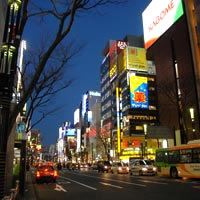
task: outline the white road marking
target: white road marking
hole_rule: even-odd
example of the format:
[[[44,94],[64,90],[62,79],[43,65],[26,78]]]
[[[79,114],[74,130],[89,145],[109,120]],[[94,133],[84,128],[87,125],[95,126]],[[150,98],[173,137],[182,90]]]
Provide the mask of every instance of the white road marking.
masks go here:
[[[122,189],[123,187],[115,185],[109,184],[110,183],[99,182],[104,185],[113,187],[117,188]]]
[[[200,185],[196,185],[198,186],[193,186],[193,188],[198,189],[200,189]]]
[[[168,183],[164,183],[155,181],[147,180],[138,180],[145,183],[153,183],[157,184],[168,185]]]
[[[66,190],[60,185],[56,184],[56,188],[53,190],[66,192],[68,191]]]
[[[78,184],[93,190],[97,190],[97,188],[92,187],[88,185],[84,184],[74,180],[61,176],[59,176],[59,177],[70,181]]]
[[[146,187],[146,185],[140,184],[129,182],[117,180],[106,178],[99,177],[93,176],[82,174],[78,174],[76,175],[89,177],[96,178],[106,180],[110,180],[110,181],[122,183],[126,184],[139,186],[142,187]]]

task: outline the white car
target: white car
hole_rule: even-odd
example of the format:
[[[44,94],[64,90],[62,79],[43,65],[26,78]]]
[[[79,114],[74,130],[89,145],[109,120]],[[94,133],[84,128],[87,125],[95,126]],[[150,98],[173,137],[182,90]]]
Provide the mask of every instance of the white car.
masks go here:
[[[122,164],[123,163],[117,162],[115,164],[114,162],[111,168],[111,173],[115,173],[122,174],[122,173],[127,174],[129,173],[129,167]]]
[[[136,160],[132,163],[131,163],[129,167],[130,169],[130,175],[136,174],[141,175],[156,175],[157,173],[157,168],[154,166],[150,160],[146,160],[140,159],[141,160]]]

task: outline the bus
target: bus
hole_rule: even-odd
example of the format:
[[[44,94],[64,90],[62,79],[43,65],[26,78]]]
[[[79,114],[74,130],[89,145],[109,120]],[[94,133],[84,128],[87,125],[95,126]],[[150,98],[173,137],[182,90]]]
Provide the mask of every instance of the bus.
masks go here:
[[[155,164],[157,168],[157,174],[165,176],[169,176],[173,178],[183,177],[192,178],[200,178],[200,141],[199,143],[180,145],[167,148],[159,149],[156,150],[156,157]]]

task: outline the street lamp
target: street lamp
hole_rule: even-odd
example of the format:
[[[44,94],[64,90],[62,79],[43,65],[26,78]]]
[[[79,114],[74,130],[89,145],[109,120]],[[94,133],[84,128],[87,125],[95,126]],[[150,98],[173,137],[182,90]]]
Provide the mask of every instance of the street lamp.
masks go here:
[[[147,126],[149,125],[145,124],[143,125],[144,131],[145,142],[144,147],[144,158],[146,156],[147,142],[147,136],[146,138],[147,134]]]
[[[194,124],[195,120],[194,113],[194,108],[190,108],[189,110],[192,123],[192,139],[196,139],[195,136],[195,122]]]

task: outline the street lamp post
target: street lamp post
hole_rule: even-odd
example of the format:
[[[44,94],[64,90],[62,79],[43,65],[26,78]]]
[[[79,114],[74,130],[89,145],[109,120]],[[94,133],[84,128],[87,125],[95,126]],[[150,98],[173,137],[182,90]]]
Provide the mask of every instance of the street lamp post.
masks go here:
[[[195,121],[194,112],[194,108],[190,108],[189,111],[190,111],[190,115],[192,123],[192,139],[196,139],[195,130]]]
[[[143,125],[144,131],[145,142],[144,145],[144,158],[147,154],[147,150],[146,152],[147,148],[147,136],[146,138],[147,134],[147,124],[145,124]]]

